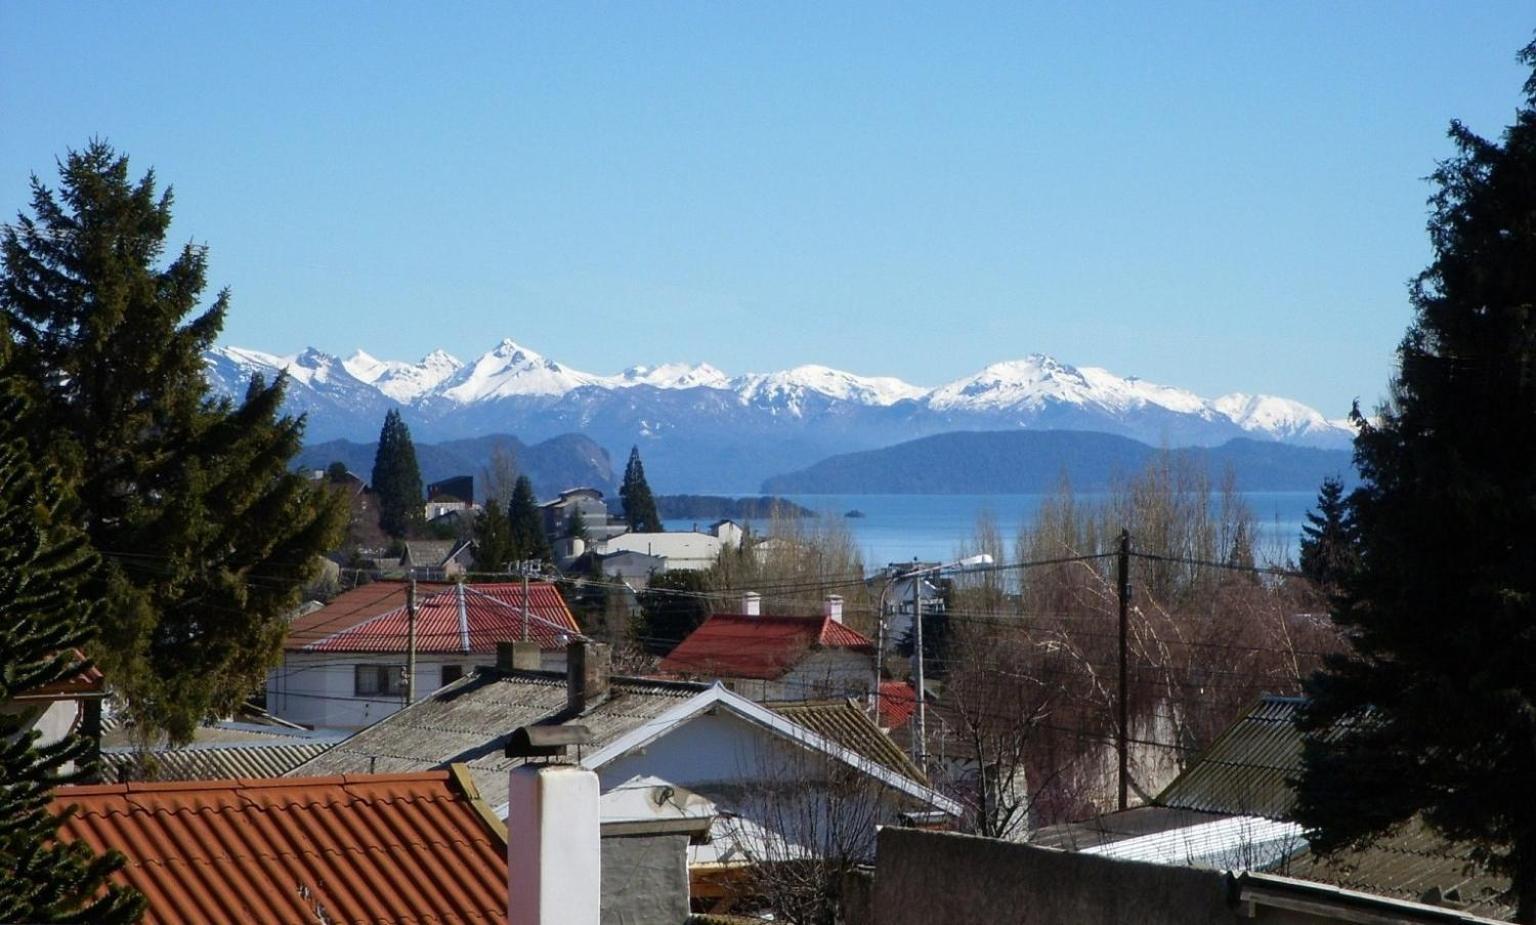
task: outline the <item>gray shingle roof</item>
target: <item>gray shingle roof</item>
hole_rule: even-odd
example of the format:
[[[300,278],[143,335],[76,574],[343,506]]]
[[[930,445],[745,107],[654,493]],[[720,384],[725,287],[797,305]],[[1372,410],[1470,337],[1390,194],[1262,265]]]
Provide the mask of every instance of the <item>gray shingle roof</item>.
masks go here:
[[[351,736],[327,752],[289,772],[287,776],[419,772],[458,762],[467,764],[483,798],[493,806],[507,801],[507,770],[523,761],[504,757],[503,750],[514,729],[556,716],[566,708],[566,678],[562,672],[481,670]],[[703,684],[614,677],[609,698],[570,720],[585,726],[594,734],[595,742],[586,748],[600,747],[707,688]]]

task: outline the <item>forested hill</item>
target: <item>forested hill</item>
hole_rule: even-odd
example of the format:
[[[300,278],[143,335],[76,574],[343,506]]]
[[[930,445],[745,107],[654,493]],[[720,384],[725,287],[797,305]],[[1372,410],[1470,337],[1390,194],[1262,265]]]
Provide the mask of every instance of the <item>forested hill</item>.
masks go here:
[[[1042,430],[1036,431],[956,432],[931,436],[880,449],[832,456],[804,469],[766,479],[761,490],[765,493],[804,494],[886,493],[891,494],[1001,494],[1052,491],[1065,475],[1075,489],[1087,491],[1106,489],[1116,477],[1137,472],[1163,450],[1122,436],[1082,431]],[[1351,482],[1355,476],[1349,451],[1308,448],[1265,441],[1235,439],[1219,446],[1175,449],[1166,451],[1198,462],[1213,479],[1220,479],[1230,466],[1241,491],[1315,490],[1326,475],[1341,475]]]
[[[511,435],[501,434],[435,443],[416,442],[414,446],[424,482],[431,482],[457,475],[469,475],[475,478],[477,494],[483,490],[483,474],[497,448],[509,452],[518,472],[529,476],[539,498],[550,498],[563,489],[574,487],[595,487],[611,495],[616,485],[612,461],[607,451],[587,437],[577,434],[559,436],[529,446]],[[303,468],[324,468],[334,461],[340,461],[365,481],[369,480],[377,448],[377,442],[364,443],[345,440],[332,440],[303,447],[295,462]]]

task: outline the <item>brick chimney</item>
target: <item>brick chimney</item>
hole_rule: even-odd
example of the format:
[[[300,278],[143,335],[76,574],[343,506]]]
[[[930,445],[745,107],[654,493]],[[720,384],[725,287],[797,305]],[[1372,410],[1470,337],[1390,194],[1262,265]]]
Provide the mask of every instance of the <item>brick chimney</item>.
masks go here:
[[[823,604],[823,615],[835,622],[839,623],[843,623],[843,599],[841,595],[826,595]]]
[[[530,641],[497,642],[497,669],[504,672],[517,671],[536,671],[542,668],[542,656],[538,643]]]
[[[759,593],[751,591],[743,592],[741,600],[741,615],[748,616],[759,616],[761,612],[760,597]]]
[[[567,669],[567,712],[578,715],[607,697],[610,685],[611,663],[611,649],[608,645],[583,639],[575,639],[570,642],[566,649]]]

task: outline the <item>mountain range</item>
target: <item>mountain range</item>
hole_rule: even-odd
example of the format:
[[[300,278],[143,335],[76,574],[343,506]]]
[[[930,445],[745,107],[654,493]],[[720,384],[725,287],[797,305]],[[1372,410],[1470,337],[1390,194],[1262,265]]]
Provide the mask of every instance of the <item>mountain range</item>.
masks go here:
[[[837,454],[889,446],[906,440],[953,431],[1064,430],[1104,432],[1163,446],[1216,446],[1238,438],[1324,448],[1345,448],[1352,434],[1348,427],[1299,402],[1274,396],[1233,393],[1214,398],[1097,368],[1073,366],[1041,354],[991,365],[973,375],[931,388],[812,365],[777,372],[731,375],[706,363],[633,366],[611,376],[581,372],[507,339],[468,363],[437,349],[415,363],[379,359],[360,350],[345,359],[313,348],[288,357],[224,345],[206,354],[207,376],[216,392],[239,396],[252,375],[288,374],[287,410],[308,414],[307,440],[373,441],[388,409],[400,408],[416,439],[437,442],[512,433],[530,444],[573,433],[585,435],[620,460],[639,444],[653,488],[663,492],[752,492],[764,479]]]

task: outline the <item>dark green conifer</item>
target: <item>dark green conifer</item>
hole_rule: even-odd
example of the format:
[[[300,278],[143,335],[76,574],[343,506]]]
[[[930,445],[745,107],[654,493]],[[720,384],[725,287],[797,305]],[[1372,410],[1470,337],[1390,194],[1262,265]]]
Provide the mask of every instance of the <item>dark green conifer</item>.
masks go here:
[[[491,497],[476,516],[473,532],[475,547],[474,570],[478,572],[498,572],[506,570],[510,562],[515,558],[513,554],[510,527],[507,512]]]
[[[1299,544],[1299,569],[1321,588],[1331,593],[1354,566],[1356,561],[1352,519],[1342,480],[1336,477],[1325,478],[1319,491],[1316,511],[1308,511]]]
[[[517,478],[508,507],[509,532],[511,537],[512,559],[519,561],[531,560],[545,562],[552,560],[552,552],[542,524],[542,518],[530,479],[524,475]]]
[[[620,490],[623,515],[631,530],[637,532],[662,532],[664,528],[658,513],[656,503],[646,479],[637,445],[631,449]]]
[[[98,141],[64,160],[58,193],[32,178],[32,210],[0,233],[0,304],[16,369],[34,398],[32,444],[60,464],[75,501],[71,513],[105,561],[91,581],[99,633],[91,651],[139,724],[185,741],[201,719],[230,712],[261,685],[281,646],[287,613],[318,569],[319,554],[334,546],[345,517],[342,500],[291,471],[290,460],[300,447],[304,421],[280,415],[284,378],[270,385],[255,380],[242,401],[216,400],[209,395],[204,356],[221,330],[230,295],[222,291],[207,308],[199,307],[206,281],[207,248],[189,244],[162,265],[171,217],[171,193],[157,194],[153,172],[131,181],[127,159]]]
[[[1399,348],[1399,370],[1375,419],[1356,414],[1355,458],[1363,482],[1350,498],[1359,562],[1340,581],[1333,614],[1353,647],[1308,682],[1302,729],[1313,735],[1305,748],[1298,809],[1313,848],[1324,852],[1366,842],[1417,814],[1445,838],[1464,843],[1489,870],[1511,878],[1519,922],[1536,923],[1536,805],[1529,788],[1536,775],[1536,478],[1529,449],[1536,445],[1536,42],[1521,57],[1534,70],[1514,123],[1496,143],[1455,122],[1449,131],[1458,153],[1436,169],[1429,231],[1435,258],[1412,287],[1414,319]]]
[[[96,563],[81,534],[57,525],[62,489],[53,471],[35,472],[26,443],[17,437],[13,423],[24,405],[7,387],[0,395],[0,615],[0,768],[0,922],[97,922],[110,924],[138,922],[146,903],[137,891],[108,885],[107,876],[124,865],[121,854],[95,855],[84,842],[60,843],[55,836],[63,819],[48,810],[55,787],[89,775],[92,744],[75,732],[56,742],[42,743],[33,724],[39,709],[13,702],[18,695],[72,678],[90,666],[74,654],[90,637],[93,605],[80,589]]]
[[[379,499],[380,527],[392,537],[403,538],[420,528],[424,520],[423,484],[411,435],[398,410],[391,409],[387,414],[381,430],[371,477],[371,487]]]

